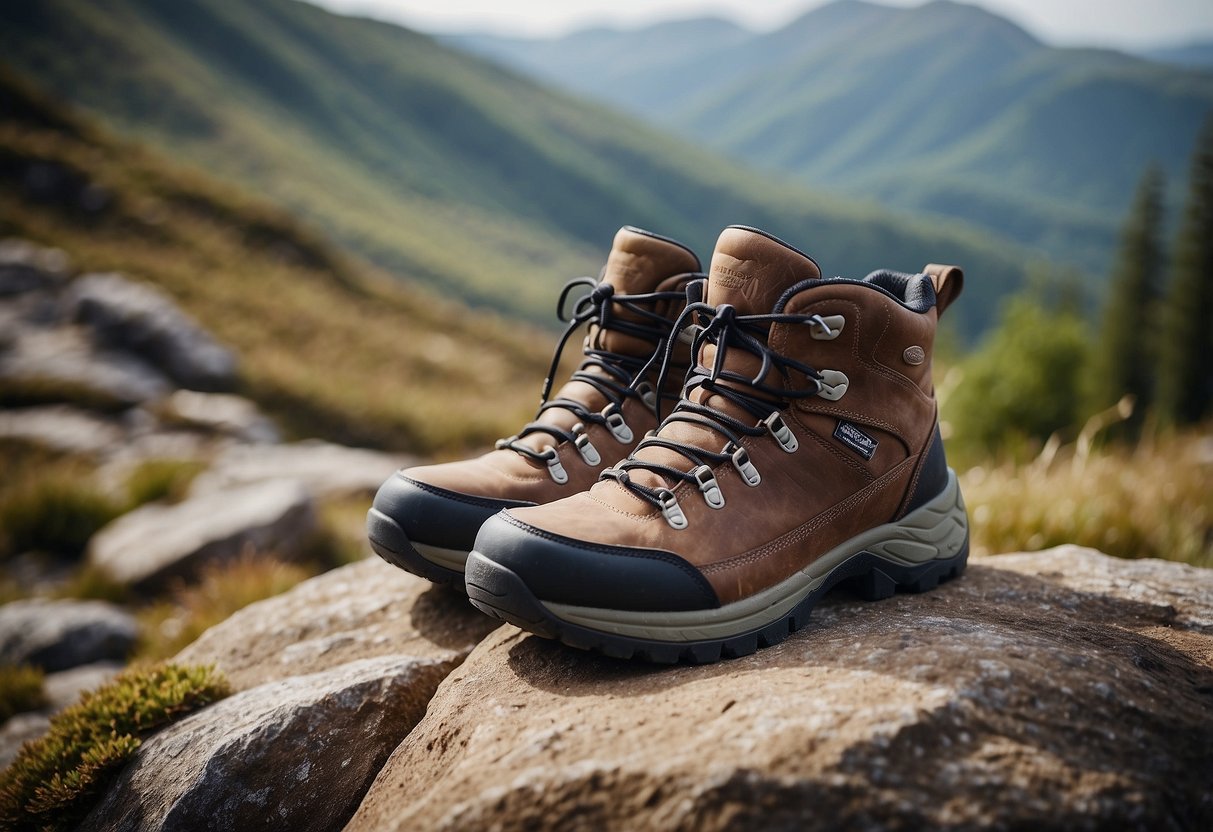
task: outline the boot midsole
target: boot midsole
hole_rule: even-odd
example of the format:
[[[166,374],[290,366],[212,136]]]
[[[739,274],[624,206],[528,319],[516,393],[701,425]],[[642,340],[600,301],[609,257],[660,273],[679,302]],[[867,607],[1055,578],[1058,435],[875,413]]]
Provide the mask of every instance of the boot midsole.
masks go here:
[[[955,472],[949,468],[947,484],[940,494],[900,520],[870,529],[841,544],[782,582],[742,600],[714,609],[671,612],[625,611],[542,602],[551,613],[564,621],[603,632],[643,639],[680,642],[725,638],[762,627],[785,616],[801,601],[828,581],[832,573],[853,557],[864,552],[899,566],[920,566],[957,557],[966,545],[968,534],[967,515]]]
[[[461,572],[465,570],[466,562],[469,551],[453,549],[411,541],[411,545],[421,556],[430,561],[446,568]]]

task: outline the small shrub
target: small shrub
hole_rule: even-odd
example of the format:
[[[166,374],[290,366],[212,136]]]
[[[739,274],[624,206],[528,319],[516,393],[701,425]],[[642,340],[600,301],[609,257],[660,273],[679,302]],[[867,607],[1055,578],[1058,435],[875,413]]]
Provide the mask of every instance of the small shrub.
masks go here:
[[[186,497],[190,486],[196,476],[206,467],[204,463],[194,460],[154,459],[143,462],[132,471],[127,480],[128,497],[132,508],[154,501],[163,500],[174,503],[179,502]]]
[[[5,722],[14,715],[39,709],[45,704],[45,697],[43,688],[44,674],[40,669],[26,665],[0,665],[0,723]]]
[[[87,815],[109,781],[134,754],[144,738],[168,724],[229,694],[230,686],[212,667],[165,665],[130,669],[52,718],[49,731],[43,738],[24,745],[14,763],[0,775],[0,827],[12,830],[69,830]]]
[[[93,534],[120,514],[123,507],[96,488],[88,477],[74,471],[53,469],[24,477],[22,482],[7,489],[0,504],[0,554],[7,556],[25,551],[33,550],[71,558],[79,557]]]
[[[316,572],[299,564],[287,563],[263,556],[255,556],[207,568],[196,582],[178,587],[171,600],[157,602],[140,611],[141,640],[136,652],[139,657],[156,660],[170,657],[195,640],[206,630],[249,604],[284,592],[312,575]]]

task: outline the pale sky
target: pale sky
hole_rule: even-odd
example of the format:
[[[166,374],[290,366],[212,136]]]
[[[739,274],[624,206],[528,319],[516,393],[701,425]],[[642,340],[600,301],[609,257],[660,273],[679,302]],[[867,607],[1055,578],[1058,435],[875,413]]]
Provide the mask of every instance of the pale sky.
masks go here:
[[[810,8],[824,4],[819,0],[583,0],[527,0],[513,3],[496,0],[444,0],[438,3],[421,0],[310,0],[334,10],[393,21],[427,32],[491,31],[502,34],[554,34],[598,24],[633,26],[664,20],[706,15],[723,16],[756,28],[774,28]],[[1018,23],[1042,39],[1057,44],[1138,47],[1213,39],[1213,0],[982,0],[980,4]],[[922,0],[882,0],[889,5],[918,5]]]

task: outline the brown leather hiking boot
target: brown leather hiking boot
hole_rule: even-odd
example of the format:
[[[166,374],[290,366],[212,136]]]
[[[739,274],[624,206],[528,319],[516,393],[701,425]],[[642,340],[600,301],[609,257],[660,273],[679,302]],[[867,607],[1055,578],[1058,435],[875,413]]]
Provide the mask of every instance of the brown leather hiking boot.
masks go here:
[[[833,586],[847,579],[868,599],[888,598],[897,587],[923,591],[962,571],[968,555],[967,517],[954,473],[946,465],[931,377],[932,348],[939,316],[961,291],[963,274],[955,267],[928,266],[925,274],[873,273],[863,280],[823,279],[815,261],[788,245],[755,229],[732,227],[722,233],[710,267],[706,302],[688,305],[686,319],[697,318],[696,365],[687,377],[683,397],[657,431],[588,491],[539,507],[504,510],[484,523],[466,567],[468,597],[481,609],[543,636],[611,655],[661,661],[713,661],[779,642],[806,622],[812,607]]]
[[[462,588],[464,563],[482,523],[503,508],[543,504],[589,488],[605,467],[625,457],[656,424],[657,393],[649,379],[656,377],[676,320],[686,306],[686,284],[704,278],[698,257],[679,243],[637,228],[625,227],[618,231],[600,282],[587,277],[570,282],[559,297],[558,312],[561,316],[570,290],[583,285],[592,291],[578,302],[554,356],[536,419],[488,454],[465,461],[417,467],[398,472],[380,487],[366,521],[372,548],[388,562],[435,582],[454,582]],[[554,396],[548,397],[561,353],[570,336],[588,324],[581,366]],[[663,399],[678,400],[678,378],[664,388]],[[691,354],[685,345],[681,350],[684,370]]]

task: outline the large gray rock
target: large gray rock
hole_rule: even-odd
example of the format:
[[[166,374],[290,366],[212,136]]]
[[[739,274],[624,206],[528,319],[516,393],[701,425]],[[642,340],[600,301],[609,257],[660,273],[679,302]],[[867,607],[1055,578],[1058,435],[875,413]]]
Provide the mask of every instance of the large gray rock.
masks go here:
[[[581,653],[506,627],[489,636],[439,689],[424,719],[391,757],[347,829],[353,830],[462,829],[956,829],[1213,829],[1213,571],[1158,561],[1126,562],[1070,547],[1041,553],[980,559],[961,578],[931,593],[868,604],[840,594],[818,608],[809,627],[779,645],[738,660],[702,667],[651,667]]]
[[[101,601],[57,600],[32,599],[11,602],[0,607],[0,663],[36,665],[47,671],[57,671],[105,660],[124,660],[132,647],[139,632],[135,619],[120,607]]]
[[[317,499],[373,493],[395,471],[416,461],[404,456],[342,446],[319,441],[307,441],[283,445],[245,446],[230,446],[216,456],[209,470],[195,479],[191,491],[197,494],[209,493],[248,483],[287,479],[301,482]]]
[[[44,680],[44,693],[48,710],[55,712],[77,703],[82,694],[96,689],[108,682],[122,670],[125,665],[110,661],[101,661],[72,668],[54,673],[47,674]]]
[[[98,349],[79,327],[26,327],[17,329],[0,355],[0,389],[14,390],[26,397],[68,400],[87,406],[111,408],[128,406],[160,398],[169,392],[171,386],[161,373],[136,355],[110,349]]]
[[[398,655],[434,659],[455,665],[462,661],[478,642],[500,623],[473,609],[462,594],[431,584],[372,557],[313,578],[285,593],[249,606],[207,631],[173,660],[182,664],[215,664],[237,689],[245,689],[299,674],[321,672],[358,659]]]
[[[206,393],[189,390],[178,390],[159,403],[157,410],[159,416],[168,423],[184,426],[210,433],[227,435],[249,443],[275,443],[280,441],[280,435],[272,422],[262,414],[252,401],[232,394]]]
[[[22,746],[27,742],[38,739],[49,730],[50,724],[48,716],[40,711],[15,715],[0,727],[0,771],[8,767],[16,758]]]
[[[60,287],[69,277],[70,261],[62,250],[42,247],[26,240],[9,238],[0,241],[0,297],[5,297],[39,291],[48,291]]]
[[[85,830],[239,831],[256,829],[260,832],[339,829],[350,816],[387,755],[424,715],[427,702],[452,665],[439,660],[391,656],[354,661],[324,672],[288,678],[238,693],[173,725],[146,741],[107,795],[80,827]]]
[[[106,454],[123,442],[126,434],[118,420],[63,405],[53,405],[0,410],[0,438],[12,439],[67,453],[94,455]]]
[[[69,291],[75,319],[89,325],[99,343],[137,353],[153,363],[180,385],[199,390],[222,390],[232,387],[236,377],[236,361],[234,355],[179,309],[167,295],[151,285],[135,283],[117,274],[89,274],[76,280]]]
[[[271,552],[287,560],[297,555],[317,524],[312,498],[298,483],[279,480],[196,497],[175,505],[149,504],[121,516],[99,531],[88,544],[87,561],[119,582],[143,589],[162,587],[170,578],[195,576],[202,567],[253,552]]]

